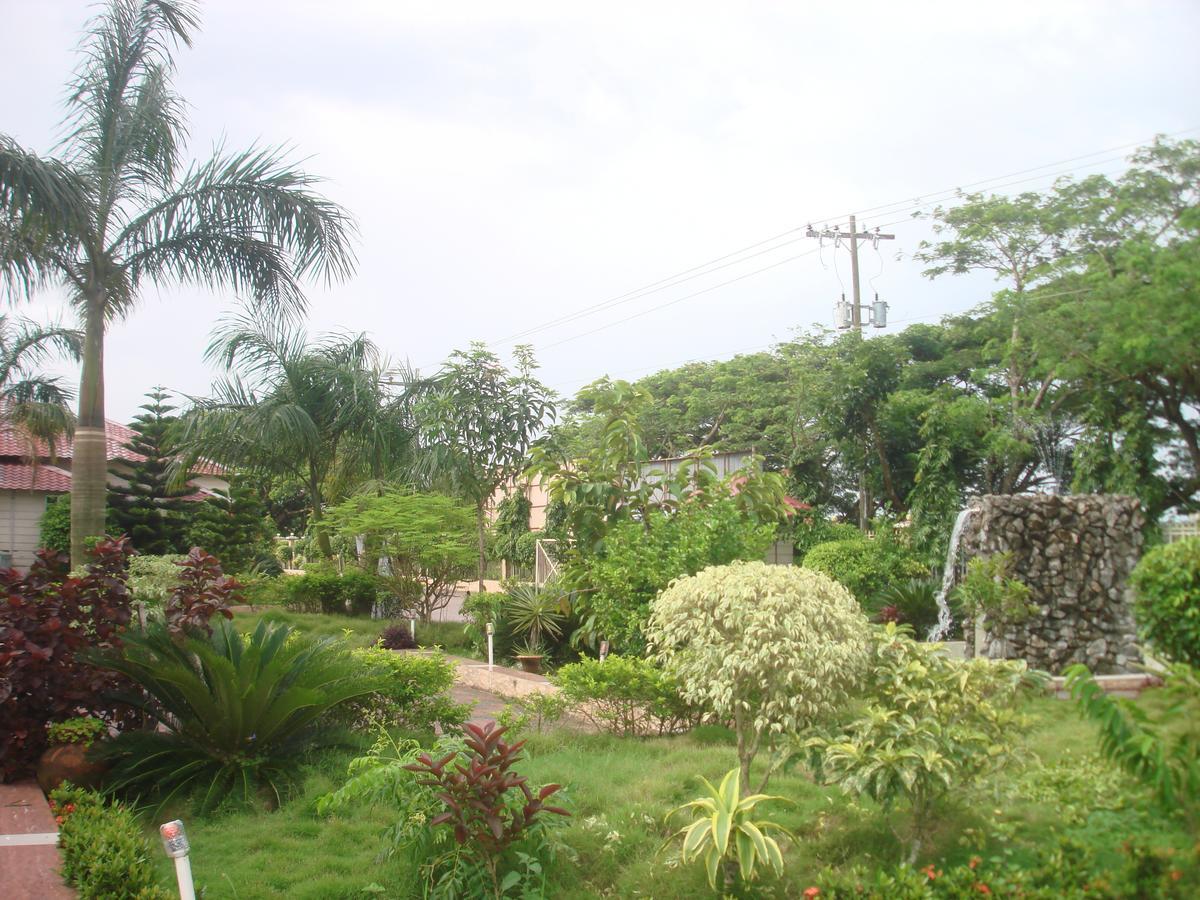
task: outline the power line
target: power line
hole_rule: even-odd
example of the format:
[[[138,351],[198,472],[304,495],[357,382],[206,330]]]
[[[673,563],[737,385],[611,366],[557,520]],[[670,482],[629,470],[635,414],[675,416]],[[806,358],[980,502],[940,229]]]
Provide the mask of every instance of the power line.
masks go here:
[[[549,349],[617,326],[632,320],[729,285],[817,252],[815,249],[784,258],[776,262],[728,280],[654,306],[590,330],[542,346],[542,350]]]
[[[616,307],[775,251],[801,239],[791,236],[801,229],[797,226],[627,292],[532,326],[491,343],[504,344]],[[1053,172],[1043,172],[1071,163],[1146,145],[1147,140],[1143,140],[1107,148],[954,187],[857,210],[854,215],[884,211],[883,215],[893,215],[920,210],[956,197],[965,190],[989,185],[994,190],[1051,177],[1059,177],[1075,170],[1126,158],[1121,156],[1089,163],[1085,166]],[[618,325],[647,313],[664,308],[775,267],[799,257],[789,258],[711,287],[659,305],[592,330],[546,345],[545,349]],[[912,221],[911,215],[876,227],[882,228]],[[1197,125],[1165,136],[1175,137],[1200,129]],[[843,218],[851,214],[815,218],[808,220],[822,222]],[[1008,180],[1033,172],[1042,173],[1013,181]],[[775,246],[759,249],[768,244],[783,240]]]

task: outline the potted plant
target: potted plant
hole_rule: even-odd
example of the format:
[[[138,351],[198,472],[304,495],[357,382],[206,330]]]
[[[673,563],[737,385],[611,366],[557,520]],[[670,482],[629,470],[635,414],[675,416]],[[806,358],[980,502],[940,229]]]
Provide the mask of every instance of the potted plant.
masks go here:
[[[544,654],[543,635],[555,638],[562,637],[563,605],[565,598],[562,593],[548,585],[540,588],[531,584],[517,584],[509,587],[506,591],[507,596],[504,606],[504,614],[514,632],[524,632],[528,635],[525,644],[516,649],[515,656],[522,669],[535,674],[540,672]]]
[[[102,720],[90,716],[69,719],[48,725],[49,747],[39,759],[36,776],[41,789],[48,793],[66,780],[77,787],[95,788],[107,769],[107,765],[89,757],[89,751],[94,742],[107,736],[107,727]]]

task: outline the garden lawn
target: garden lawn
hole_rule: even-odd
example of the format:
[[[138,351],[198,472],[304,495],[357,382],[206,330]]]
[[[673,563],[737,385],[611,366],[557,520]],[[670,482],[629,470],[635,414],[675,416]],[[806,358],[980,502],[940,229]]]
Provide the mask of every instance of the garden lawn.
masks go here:
[[[684,898],[711,896],[700,867],[678,867],[674,860],[677,844],[660,853],[664,840],[684,819],[668,827],[662,819],[669,810],[699,795],[699,775],[715,781],[736,763],[730,732],[707,726],[685,736],[642,740],[560,731],[530,737],[527,758],[516,767],[535,784],[557,782],[567,785],[561,796],[573,814],[560,833],[571,851],[549,869],[547,898],[635,897]],[[1143,791],[1094,755],[1095,733],[1067,703],[1048,699],[1033,704],[1037,725],[1028,746],[1048,767],[1012,773],[1002,794],[975,796],[969,803],[946,810],[934,846],[921,863],[934,858],[941,865],[964,862],[976,853],[1022,861],[1029,845],[1053,843],[1052,829],[1090,843],[1100,857],[1117,861],[1122,842],[1140,839],[1185,848],[1191,845],[1186,831],[1150,811]],[[305,768],[301,792],[277,812],[229,812],[209,818],[186,818],[193,845],[193,869],[208,898],[341,898],[392,896],[404,873],[402,860],[376,861],[391,817],[385,808],[364,808],[355,815],[320,819],[313,812],[314,799],[342,783],[349,753],[325,754]],[[785,848],[786,877],[761,881],[760,897],[801,897],[823,867],[890,866],[900,860],[901,846],[891,827],[904,824],[899,813],[888,817],[871,804],[856,804],[794,772],[776,776],[768,789],[792,802],[759,806],[760,813],[795,830],[799,841]],[[159,860],[165,884],[171,871],[167,859]]]
[[[344,637],[352,647],[366,647],[374,644],[386,627],[397,622],[407,624],[407,620],[389,620],[339,615],[300,613],[279,609],[270,609],[262,612],[235,614],[235,621],[241,631],[252,631],[261,620],[286,623],[301,633],[318,637]],[[416,628],[418,642],[422,647],[440,646],[448,653],[456,655],[471,655],[471,648],[461,623],[451,622],[418,623]]]

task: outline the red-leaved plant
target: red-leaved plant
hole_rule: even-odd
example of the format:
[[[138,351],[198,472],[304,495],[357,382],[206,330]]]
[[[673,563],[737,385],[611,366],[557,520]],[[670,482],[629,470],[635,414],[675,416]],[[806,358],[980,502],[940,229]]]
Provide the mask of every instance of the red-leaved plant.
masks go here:
[[[0,569],[0,590],[5,595],[0,607],[0,767],[5,781],[28,773],[47,745],[47,724],[90,713],[114,723],[128,714],[101,698],[117,686],[121,676],[94,667],[81,658],[86,651],[120,647],[121,635],[131,622],[130,593],[126,585],[128,560],[134,551],[127,537],[99,541],[82,577],[68,577],[69,556],[52,550],[40,550],[25,577],[12,569]]]
[[[174,634],[183,634],[188,631],[202,631],[211,636],[212,630],[209,620],[216,614],[232,620],[233,614],[228,606],[241,600],[241,585],[233,578],[225,575],[217,558],[195,546],[180,563],[179,583],[165,603],[165,615],[168,628]]]
[[[484,866],[498,897],[500,880],[499,865],[505,851],[526,836],[541,813],[569,816],[564,808],[545,805],[545,801],[562,787],[557,784],[545,785],[535,795],[524,777],[511,770],[520,757],[525,740],[510,744],[501,739],[505,729],[489,722],[481,726],[471,723],[463,726],[466,747],[471,756],[464,765],[455,752],[436,761],[423,752],[407,769],[426,775],[419,783],[432,788],[448,809],[429,821],[431,826],[446,824],[452,827],[455,841]],[[518,788],[524,796],[524,802],[510,802],[509,791]]]

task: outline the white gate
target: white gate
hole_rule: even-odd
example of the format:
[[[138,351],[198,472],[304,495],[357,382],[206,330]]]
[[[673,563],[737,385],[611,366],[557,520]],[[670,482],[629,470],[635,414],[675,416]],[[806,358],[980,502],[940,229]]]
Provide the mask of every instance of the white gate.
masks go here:
[[[554,539],[537,539],[535,543],[535,584],[539,587],[544,585],[559,573],[559,565],[557,559],[557,547],[558,541]]]

